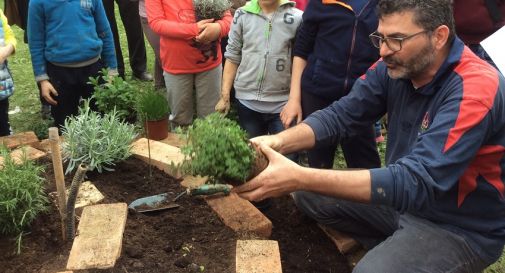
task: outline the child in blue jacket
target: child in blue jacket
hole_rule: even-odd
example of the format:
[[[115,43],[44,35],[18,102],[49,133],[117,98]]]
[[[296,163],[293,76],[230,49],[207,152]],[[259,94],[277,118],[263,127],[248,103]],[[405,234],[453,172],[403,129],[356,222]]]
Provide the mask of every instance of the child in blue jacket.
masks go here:
[[[51,106],[51,113],[57,127],[61,127],[66,117],[77,114],[80,98],[88,98],[92,96],[93,88],[88,82],[90,77],[97,77],[102,68],[107,67],[110,75],[117,75],[117,65],[112,34],[101,0],[71,0],[65,1],[31,0],[29,5],[28,26],[28,39],[35,79],[40,84],[42,96]]]

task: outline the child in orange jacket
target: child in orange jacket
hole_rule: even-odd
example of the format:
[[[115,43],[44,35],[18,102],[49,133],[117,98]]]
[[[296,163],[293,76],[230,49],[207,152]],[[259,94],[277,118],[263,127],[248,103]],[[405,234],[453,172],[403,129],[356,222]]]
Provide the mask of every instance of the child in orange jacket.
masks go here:
[[[207,19],[197,20],[192,0],[147,0],[146,8],[149,24],[152,30],[160,35],[160,54],[168,96],[171,108],[171,121],[174,126],[183,126],[191,124],[194,114],[193,107],[194,103],[193,90],[196,90],[196,112],[198,117],[203,117],[215,111],[214,107],[219,99],[222,69],[222,57],[220,45],[220,39],[228,34],[232,18],[229,10],[224,13],[221,19]]]

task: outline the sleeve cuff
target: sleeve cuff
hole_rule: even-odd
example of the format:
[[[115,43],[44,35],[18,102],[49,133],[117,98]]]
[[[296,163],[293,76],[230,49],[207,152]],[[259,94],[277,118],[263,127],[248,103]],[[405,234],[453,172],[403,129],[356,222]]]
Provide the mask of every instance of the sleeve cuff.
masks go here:
[[[309,115],[303,122],[309,126],[313,131],[315,135],[316,142],[321,140],[321,138],[320,136],[324,134],[324,128],[320,121],[313,115]]]
[[[225,52],[225,53],[224,57],[231,62],[235,64],[240,64],[241,62],[241,60],[242,56],[240,55],[234,55],[228,52]]]
[[[376,204],[384,205],[393,206],[393,200],[395,199],[394,194],[394,185],[393,180],[394,180],[393,176],[391,172],[388,168],[377,168],[370,170],[371,178],[371,203]]]
[[[49,80],[49,78],[47,74],[42,74],[40,75],[35,77],[36,82],[40,82],[45,80]]]

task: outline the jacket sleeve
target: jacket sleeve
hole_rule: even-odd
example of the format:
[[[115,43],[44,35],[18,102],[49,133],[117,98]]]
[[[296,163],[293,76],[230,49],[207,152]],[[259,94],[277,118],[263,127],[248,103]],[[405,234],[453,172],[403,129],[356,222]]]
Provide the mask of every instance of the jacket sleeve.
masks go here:
[[[4,36],[5,44],[12,44],[14,48],[14,52],[16,49],[17,41],[11,28],[9,24],[8,23],[7,17],[2,13],[1,14],[1,19],[2,25],[4,32]]]
[[[305,119],[304,123],[308,124],[314,131],[316,139],[316,145],[323,145],[336,139],[347,138],[354,136],[369,128],[372,124],[386,113],[387,95],[387,91],[384,85],[384,79],[387,73],[383,64],[381,60],[370,67],[366,74],[357,80],[349,94],[335,102],[326,108],[315,112]]]
[[[41,1],[36,0],[32,0],[29,5],[28,16],[27,28],[28,32],[28,43],[30,51],[32,64],[36,82],[49,79],[46,70],[46,60],[44,56],[45,46],[45,22],[44,18],[45,16],[43,7]]]
[[[436,113],[428,130],[420,134],[416,143],[409,154],[399,159],[385,168],[371,170],[372,188],[372,203],[392,206],[401,211],[420,211],[433,207],[433,203],[437,202],[441,194],[447,194],[450,190],[458,189],[458,207],[465,198],[465,189],[470,188],[472,184],[476,182],[477,176],[492,172],[491,168],[496,168],[503,157],[504,146],[484,146],[493,129],[493,120],[503,119],[503,110],[494,116],[490,111],[493,103],[489,104],[483,102],[482,98],[454,96],[447,97]],[[471,164],[484,159],[486,167],[472,173]],[[483,88],[476,84],[468,88],[478,88],[482,95]],[[502,154],[496,163],[493,156],[500,153],[499,148]],[[502,101],[495,104],[504,104]]]
[[[243,36],[243,22],[242,18],[245,16],[243,9],[239,9],[235,12],[234,16],[230,31],[228,35],[228,42],[225,54],[225,58],[236,64],[240,64],[242,58]]]
[[[163,5],[162,0],[146,0],[146,9],[149,25],[153,31],[161,36],[176,39],[183,39],[188,40],[193,38],[198,35],[198,28],[196,22],[188,23],[180,22],[173,18],[166,18],[164,13],[164,9]]]
[[[231,22],[233,17],[232,16],[230,10],[226,11],[222,19],[221,19],[215,22],[218,23],[221,27],[220,39],[221,38],[226,37],[228,34],[230,30]]]
[[[102,39],[103,44],[102,49],[101,56],[105,63],[108,69],[113,71],[117,70],[117,60],[115,54],[115,48],[114,43],[113,36],[105,11],[102,0],[97,0],[99,1],[95,1],[95,6],[94,15],[97,33],[99,38]]]
[[[322,5],[320,0],[313,0],[308,3],[305,11],[302,16],[303,20],[297,34],[293,53],[295,57],[296,56],[306,60],[311,53],[313,53],[316,36],[319,30],[318,25],[319,25],[317,13]]]

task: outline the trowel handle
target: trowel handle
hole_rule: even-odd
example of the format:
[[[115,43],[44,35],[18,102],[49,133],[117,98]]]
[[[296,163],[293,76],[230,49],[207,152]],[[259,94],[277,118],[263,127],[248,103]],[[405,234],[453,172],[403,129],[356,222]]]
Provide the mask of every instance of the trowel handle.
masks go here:
[[[192,189],[188,189],[188,195],[190,196],[203,195],[210,195],[218,193],[222,193],[226,195],[230,193],[231,188],[229,185],[223,184],[205,184],[203,185]]]

